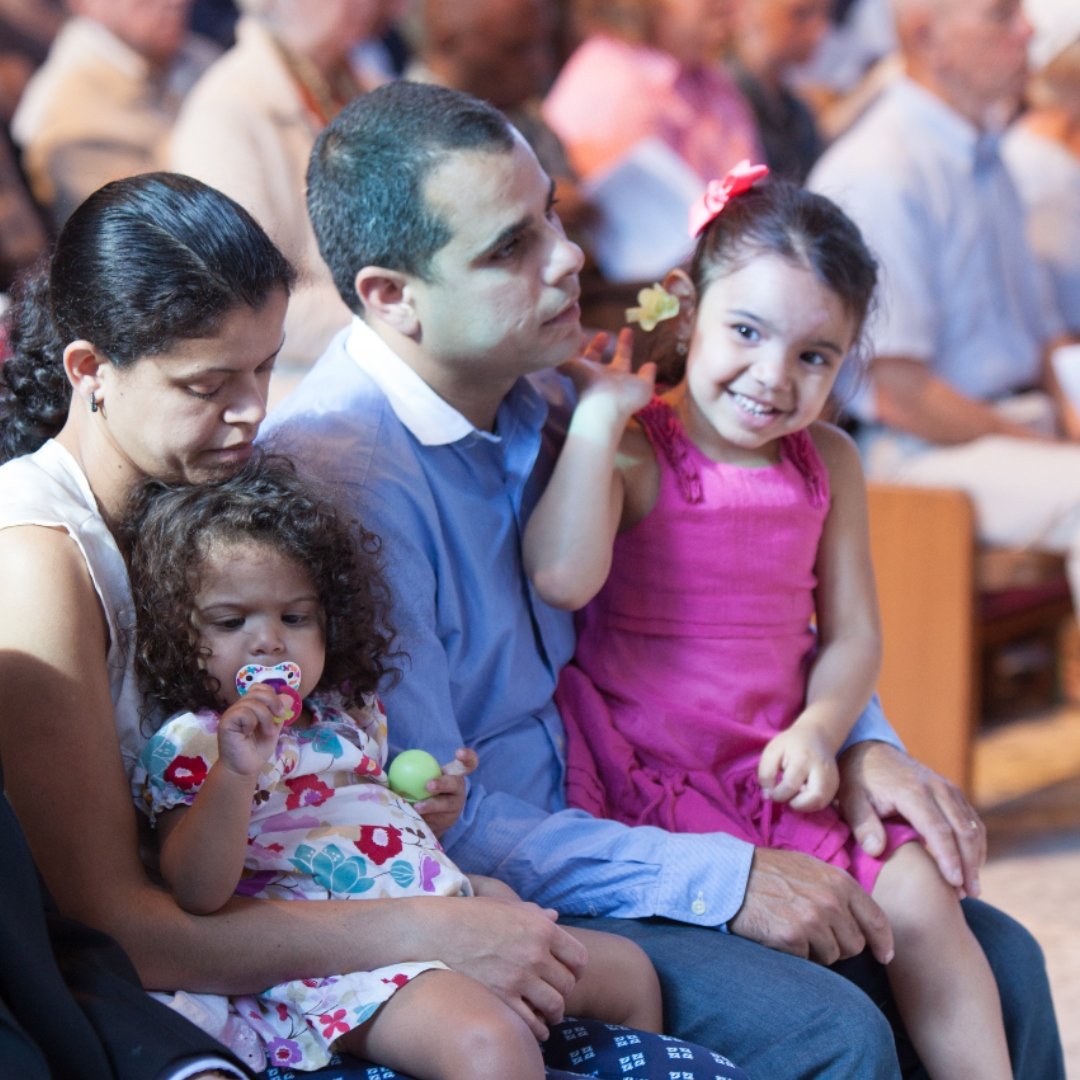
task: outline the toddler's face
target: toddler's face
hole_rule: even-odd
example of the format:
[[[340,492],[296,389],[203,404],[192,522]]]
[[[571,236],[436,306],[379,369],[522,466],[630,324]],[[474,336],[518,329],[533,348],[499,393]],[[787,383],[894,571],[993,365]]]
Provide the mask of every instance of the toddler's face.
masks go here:
[[[201,568],[201,583],[196,595],[193,619],[207,672],[220,683],[220,697],[227,706],[239,698],[235,683],[238,670],[248,664],[273,666],[287,660],[298,664],[303,675],[298,693],[305,698],[320,681],[325,661],[325,641],[319,600],[313,582],[305,569],[270,546],[252,541],[214,542]]]
[[[744,265],[709,284],[699,302],[688,354],[684,419],[695,442],[712,458],[753,465],[776,460],[778,438],[809,426],[821,415],[855,335],[854,321],[838,297],[807,268],[771,253],[751,258]]]

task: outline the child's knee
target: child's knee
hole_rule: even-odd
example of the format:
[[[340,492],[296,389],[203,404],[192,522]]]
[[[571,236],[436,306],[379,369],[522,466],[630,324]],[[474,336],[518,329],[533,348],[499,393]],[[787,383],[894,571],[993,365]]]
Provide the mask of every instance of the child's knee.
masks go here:
[[[542,1068],[539,1044],[523,1020],[502,1002],[492,1001],[493,1007],[472,1011],[470,1015],[460,1017],[460,1021],[447,1035],[446,1059],[465,1062],[506,1063],[510,1071],[503,1073],[498,1067],[490,1075],[528,1075],[525,1069],[526,1063],[533,1063]]]

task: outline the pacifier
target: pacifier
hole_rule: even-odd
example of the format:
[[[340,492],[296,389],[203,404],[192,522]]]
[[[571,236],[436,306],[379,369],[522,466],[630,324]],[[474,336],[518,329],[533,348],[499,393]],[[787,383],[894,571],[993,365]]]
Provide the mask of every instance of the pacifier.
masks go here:
[[[289,711],[283,722],[283,726],[289,726],[300,716],[302,709],[302,700],[298,691],[301,681],[301,669],[295,662],[287,661],[271,667],[255,664],[244,665],[236,674],[235,683],[238,692],[242,697],[254,684],[263,683],[270,685],[275,692],[289,701]]]

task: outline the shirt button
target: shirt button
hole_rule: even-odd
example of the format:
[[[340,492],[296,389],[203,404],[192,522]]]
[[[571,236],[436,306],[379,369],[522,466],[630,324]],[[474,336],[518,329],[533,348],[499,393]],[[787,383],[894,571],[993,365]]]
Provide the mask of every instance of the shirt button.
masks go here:
[[[692,913],[696,916],[701,916],[705,914],[708,906],[701,894],[693,901],[691,907]]]

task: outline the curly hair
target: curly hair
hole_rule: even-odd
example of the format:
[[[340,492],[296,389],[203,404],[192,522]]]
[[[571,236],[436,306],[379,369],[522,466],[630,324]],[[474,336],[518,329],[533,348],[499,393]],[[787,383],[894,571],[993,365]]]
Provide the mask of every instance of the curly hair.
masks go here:
[[[119,529],[119,540],[128,563],[136,614],[135,669],[146,703],[144,719],[172,714],[182,709],[221,709],[221,687],[203,668],[199,637],[192,618],[203,568],[215,545],[249,541],[265,544],[303,568],[310,577],[318,597],[326,651],[324,671],[316,690],[337,689],[350,703],[400,675],[393,662],[403,655],[394,648],[394,631],[389,621],[390,598],[380,567],[378,537],[344,515],[300,478],[289,458],[258,453],[238,473],[223,481],[191,486],[149,480],[134,491]]]

